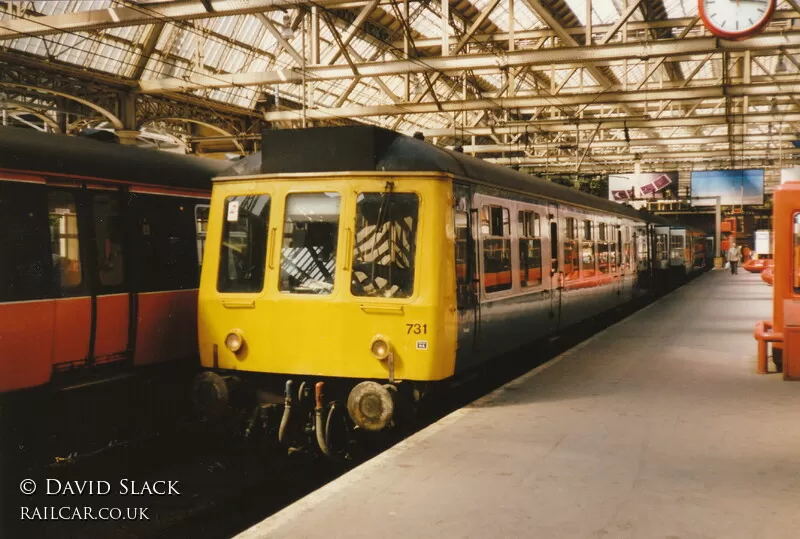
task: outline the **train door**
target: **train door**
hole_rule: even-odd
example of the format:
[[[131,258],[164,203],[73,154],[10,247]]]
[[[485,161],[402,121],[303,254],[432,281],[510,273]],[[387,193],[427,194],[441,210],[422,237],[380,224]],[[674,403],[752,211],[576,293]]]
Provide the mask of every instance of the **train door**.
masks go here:
[[[470,187],[465,185],[453,184],[454,200],[455,247],[458,323],[458,349],[459,363],[472,364],[478,337],[478,331],[480,302],[478,301],[477,290],[476,241],[477,235]]]
[[[93,299],[91,293],[90,275],[86,262],[89,258],[88,239],[91,223],[83,194],[80,190],[54,187],[48,189],[47,197],[51,252],[56,296],[54,318],[54,336],[52,361],[54,374],[66,373],[87,366],[91,361],[91,348],[93,321]]]
[[[90,365],[95,366],[127,362],[129,345],[130,297],[126,267],[126,256],[129,251],[126,247],[122,192],[118,190],[106,190],[92,189],[85,193],[86,203],[91,221],[87,249],[91,278],[93,311],[92,340],[90,344]]]
[[[550,232],[549,236],[550,240],[550,304],[549,314],[551,321],[551,328],[556,329],[559,325],[564,277],[560,261],[561,251],[559,244],[558,207],[555,205],[548,205],[548,213]]]

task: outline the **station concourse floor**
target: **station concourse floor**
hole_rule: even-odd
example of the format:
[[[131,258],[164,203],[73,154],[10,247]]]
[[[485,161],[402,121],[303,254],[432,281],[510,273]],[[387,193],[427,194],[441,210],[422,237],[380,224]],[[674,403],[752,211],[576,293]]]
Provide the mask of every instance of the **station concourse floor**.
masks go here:
[[[784,382],[779,374],[756,375],[755,321],[771,318],[771,289],[755,274],[717,270],[704,275],[508,385],[445,418],[246,531],[241,538],[478,538],[501,537],[560,538],[758,539],[800,537],[800,383]]]

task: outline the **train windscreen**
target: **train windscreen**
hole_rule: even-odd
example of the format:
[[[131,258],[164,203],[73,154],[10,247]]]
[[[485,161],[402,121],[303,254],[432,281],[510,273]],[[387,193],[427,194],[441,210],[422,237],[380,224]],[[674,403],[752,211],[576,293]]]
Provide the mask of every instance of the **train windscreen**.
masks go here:
[[[418,195],[411,193],[373,192],[359,194],[357,200],[356,224],[354,234],[353,265],[351,284],[351,293],[355,296],[402,298],[411,296],[414,289],[414,272],[419,203]]]

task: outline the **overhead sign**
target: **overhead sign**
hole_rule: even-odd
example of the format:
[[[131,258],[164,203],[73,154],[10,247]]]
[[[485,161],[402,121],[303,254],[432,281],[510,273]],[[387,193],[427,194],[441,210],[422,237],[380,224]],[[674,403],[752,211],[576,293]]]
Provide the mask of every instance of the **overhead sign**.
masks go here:
[[[692,197],[720,197],[721,205],[762,205],[764,200],[764,169],[746,169],[739,170],[693,171],[691,177],[691,189]],[[707,206],[716,205],[714,200],[706,199],[693,202],[696,206]]]
[[[677,199],[678,172],[657,172],[655,173],[647,173],[615,174],[609,176],[609,199],[620,203],[640,199]]]

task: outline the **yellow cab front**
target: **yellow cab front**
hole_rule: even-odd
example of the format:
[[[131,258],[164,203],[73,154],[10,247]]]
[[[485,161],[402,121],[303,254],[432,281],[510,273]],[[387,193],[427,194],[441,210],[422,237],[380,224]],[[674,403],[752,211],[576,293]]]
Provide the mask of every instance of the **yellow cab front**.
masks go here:
[[[199,296],[199,345],[202,367],[218,370],[299,376],[434,381],[453,376],[457,330],[451,181],[448,176],[429,173],[348,173],[266,175],[215,179]]]

